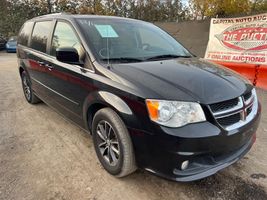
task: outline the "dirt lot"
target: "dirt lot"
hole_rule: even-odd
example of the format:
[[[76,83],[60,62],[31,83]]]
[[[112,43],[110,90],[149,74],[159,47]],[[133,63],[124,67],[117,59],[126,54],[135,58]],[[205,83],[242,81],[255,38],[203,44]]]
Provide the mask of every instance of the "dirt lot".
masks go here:
[[[263,105],[263,114],[255,145],[245,158],[228,168],[211,177],[192,183],[178,183],[162,179],[148,173],[139,170],[134,174],[122,179],[117,179],[106,173],[97,160],[93,147],[91,137],[78,127],[64,119],[45,104],[31,105],[24,100],[17,68],[16,55],[0,53],[0,200],[17,199],[30,199],[35,200],[40,199],[59,200],[76,199],[112,199],[121,200],[130,199],[180,199],[238,199],[242,200],[246,199],[267,200],[267,92],[258,89],[259,98]]]

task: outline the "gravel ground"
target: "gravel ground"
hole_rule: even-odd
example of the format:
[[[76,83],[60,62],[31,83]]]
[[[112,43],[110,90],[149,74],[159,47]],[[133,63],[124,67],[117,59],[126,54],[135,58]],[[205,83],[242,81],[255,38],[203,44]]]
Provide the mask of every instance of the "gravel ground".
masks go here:
[[[36,200],[41,199],[50,200],[85,199],[90,200],[103,199],[117,200],[134,199],[175,199],[179,200],[188,199],[216,199],[220,200],[227,199],[235,199],[242,200],[246,199],[267,200],[267,194],[267,118],[267,91],[258,90],[259,98],[262,104],[262,119],[257,135],[257,140],[251,151],[240,161],[215,175],[202,180],[190,183],[178,183],[166,180],[140,170],[132,175],[122,179],[117,179],[106,173],[97,160],[93,147],[91,137],[78,127],[66,120],[43,103],[34,106],[27,103],[23,95],[17,68],[16,55],[12,54],[0,53],[0,200],[19,199]]]

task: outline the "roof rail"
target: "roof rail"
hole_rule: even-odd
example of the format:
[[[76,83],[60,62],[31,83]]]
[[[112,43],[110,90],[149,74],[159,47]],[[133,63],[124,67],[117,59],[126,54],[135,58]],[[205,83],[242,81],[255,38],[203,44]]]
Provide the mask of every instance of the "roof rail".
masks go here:
[[[53,16],[64,15],[69,15],[72,13],[63,12],[59,12],[61,13],[54,13],[42,15],[36,17],[36,18],[40,18],[49,16]]]

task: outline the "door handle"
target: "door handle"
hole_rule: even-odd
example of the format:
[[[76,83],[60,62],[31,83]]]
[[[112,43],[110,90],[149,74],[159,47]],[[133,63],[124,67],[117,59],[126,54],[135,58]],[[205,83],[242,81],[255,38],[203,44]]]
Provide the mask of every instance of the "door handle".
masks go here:
[[[43,64],[45,63],[41,61],[37,61],[37,63],[41,66],[45,65]]]
[[[54,67],[53,66],[49,64],[45,64],[45,68],[46,66],[50,72]]]

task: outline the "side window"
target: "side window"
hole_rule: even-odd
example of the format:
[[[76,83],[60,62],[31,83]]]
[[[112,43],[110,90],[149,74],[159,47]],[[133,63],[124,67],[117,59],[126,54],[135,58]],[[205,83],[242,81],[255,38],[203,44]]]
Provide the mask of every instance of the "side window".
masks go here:
[[[33,49],[46,53],[46,50],[47,42],[51,29],[52,25],[52,21],[44,21],[40,22],[36,22],[34,28],[32,35],[31,46]]]
[[[52,56],[56,56],[56,49],[60,47],[73,47],[77,50],[81,60],[81,56],[83,56],[83,48],[80,42],[71,26],[67,23],[63,22],[57,22],[55,30],[53,35],[52,44],[51,54]]]
[[[34,22],[26,22],[23,26],[19,34],[18,43],[19,44],[26,46],[28,45],[29,38],[32,31],[33,23]]]

